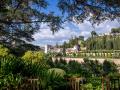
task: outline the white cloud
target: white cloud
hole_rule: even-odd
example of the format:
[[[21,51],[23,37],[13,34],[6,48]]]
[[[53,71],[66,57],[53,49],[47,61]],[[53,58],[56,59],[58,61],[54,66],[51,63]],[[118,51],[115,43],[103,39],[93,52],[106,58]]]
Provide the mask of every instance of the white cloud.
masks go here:
[[[94,28],[90,22],[86,21],[84,23],[80,24],[72,23],[74,26],[78,27],[79,30],[81,34],[79,34],[85,36],[85,38],[86,38],[90,36],[90,32],[94,30],[95,31],[100,34],[110,32],[112,28],[120,27],[120,25],[117,20],[113,21],[106,21],[98,25],[94,25]]]
[[[60,30],[54,34],[52,34],[52,32],[48,29],[43,29],[38,32],[33,36],[35,39],[35,40],[46,39],[62,39],[66,38],[67,39],[71,37],[72,36],[78,35],[76,34],[78,33],[73,31],[75,30],[66,29],[64,30],[62,29]]]
[[[44,24],[40,26],[42,27],[41,28],[40,31],[36,33],[33,37],[35,38],[35,41],[32,43],[39,45],[50,44],[55,45],[56,43],[60,44],[64,42],[65,41],[66,41],[72,37],[70,36],[77,36],[82,35],[86,37],[84,38],[88,38],[90,36],[90,32],[94,30],[98,33],[103,33],[110,32],[111,28],[120,27],[120,25],[116,20],[114,21],[106,21],[103,23],[97,26],[96,24],[95,27],[96,28],[93,28],[90,22],[86,21],[85,22],[80,24],[72,23],[70,22],[63,25],[64,29],[62,29],[57,32],[53,35],[48,26]]]
[[[54,34],[53,35],[51,30],[50,32],[50,30],[47,26],[43,27],[43,25],[41,30],[40,28],[40,31],[35,34],[34,34],[33,38],[34,36],[35,40],[33,43],[38,45],[38,44],[42,45],[43,44],[53,44],[57,43],[60,44],[67,40],[71,38],[71,36],[77,36],[80,34],[77,32],[73,30],[75,29],[68,27],[69,26],[63,27],[65,28],[60,30]]]

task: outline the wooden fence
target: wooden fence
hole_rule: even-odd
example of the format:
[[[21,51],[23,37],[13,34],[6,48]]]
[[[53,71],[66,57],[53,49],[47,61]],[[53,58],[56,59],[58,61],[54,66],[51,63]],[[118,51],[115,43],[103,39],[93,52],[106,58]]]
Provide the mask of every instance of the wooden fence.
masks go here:
[[[68,87],[65,87],[67,88],[63,90],[96,90],[96,89],[94,86],[92,89],[83,87],[84,85],[88,83],[93,83],[91,84],[96,83],[96,85],[98,81],[100,84],[101,89],[99,90],[120,90],[120,79],[119,77],[115,78],[114,78],[103,77],[98,79],[94,78],[96,79],[92,78],[87,79],[83,78],[69,78],[67,79],[68,83]],[[25,83],[17,87],[5,87],[1,90],[41,90],[41,88],[38,82],[40,80],[36,79],[28,79],[23,82]]]
[[[90,78],[85,80],[85,84],[84,81],[84,79],[82,78],[73,78],[69,79],[70,81],[70,89],[67,90],[96,90],[97,88],[98,87],[94,87],[94,86],[90,88],[84,87],[83,86],[88,83],[93,83],[91,84],[96,83],[96,85],[98,81],[100,84],[101,89],[98,90],[120,90],[120,78],[119,77],[115,78],[111,78],[111,79],[107,77],[103,77],[98,79]],[[80,82],[81,81],[83,82]],[[90,82],[91,81],[93,82]]]

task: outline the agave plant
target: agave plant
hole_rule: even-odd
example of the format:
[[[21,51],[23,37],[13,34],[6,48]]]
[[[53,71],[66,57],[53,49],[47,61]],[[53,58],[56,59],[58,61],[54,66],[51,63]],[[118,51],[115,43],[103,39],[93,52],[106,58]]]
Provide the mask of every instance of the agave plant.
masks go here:
[[[56,68],[53,68],[46,71],[43,71],[40,76],[39,80],[39,84],[40,84],[42,90],[57,90],[61,89],[61,88],[66,86],[66,83],[64,79],[64,75],[66,74],[64,70]]]

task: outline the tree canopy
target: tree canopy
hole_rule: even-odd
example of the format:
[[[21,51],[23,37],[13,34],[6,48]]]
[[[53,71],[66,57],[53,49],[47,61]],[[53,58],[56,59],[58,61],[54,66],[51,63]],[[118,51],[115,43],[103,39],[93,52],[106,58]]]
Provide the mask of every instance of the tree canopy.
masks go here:
[[[92,23],[100,23],[108,19],[112,20],[117,19],[119,19],[120,15],[120,1],[118,0],[58,0],[57,5],[60,10],[61,11],[62,11],[64,16],[65,16],[65,19],[64,19],[59,16],[54,15],[54,12],[47,13],[43,11],[48,9],[47,8],[49,4],[47,0],[0,0],[0,42],[9,43],[9,45],[13,43],[15,41],[31,41],[35,39],[32,36],[33,34],[39,30],[41,23],[47,23],[47,24],[53,32],[54,32],[60,29],[62,24],[64,20],[69,20],[77,22],[82,22],[87,19],[88,20]],[[67,15],[66,15],[63,13],[67,13]]]
[[[53,32],[57,31],[60,27],[61,20],[60,17],[56,16],[52,13],[47,14],[42,11],[42,9],[46,9],[48,5],[49,4],[45,1],[47,0],[0,0],[0,41],[3,42],[9,42],[9,44],[12,44],[14,40],[15,41],[31,41],[35,39],[32,36],[35,32],[39,30],[41,22],[42,23],[47,23],[50,28]]]
[[[111,33],[115,34],[120,33],[120,27],[118,28],[113,28],[111,29]]]
[[[94,24],[94,23],[98,23],[98,24],[108,19],[112,20],[116,19],[120,17],[120,0],[59,0],[58,7],[63,11],[61,12],[66,13],[67,11],[68,15],[69,20],[70,20],[78,22],[82,22],[86,19],[88,18],[89,21]]]

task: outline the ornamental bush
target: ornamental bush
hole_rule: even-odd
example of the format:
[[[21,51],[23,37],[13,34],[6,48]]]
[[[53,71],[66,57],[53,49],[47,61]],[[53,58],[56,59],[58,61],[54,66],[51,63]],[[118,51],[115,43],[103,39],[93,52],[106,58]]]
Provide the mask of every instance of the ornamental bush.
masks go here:
[[[0,45],[0,57],[4,57],[10,54],[8,53],[10,52],[8,48],[7,48],[2,45]]]
[[[39,51],[29,51],[25,52],[24,56],[21,58],[27,61],[31,61],[32,63],[41,61],[42,60],[45,58],[45,54],[43,52]]]

